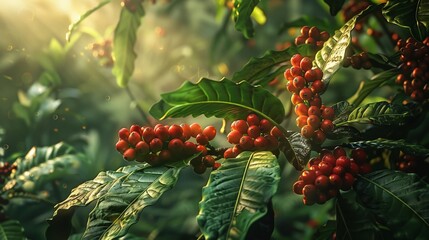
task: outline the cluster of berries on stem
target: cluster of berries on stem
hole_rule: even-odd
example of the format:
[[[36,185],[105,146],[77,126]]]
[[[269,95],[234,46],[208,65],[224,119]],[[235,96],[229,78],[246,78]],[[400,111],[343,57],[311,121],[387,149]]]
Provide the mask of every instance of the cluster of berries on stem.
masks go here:
[[[398,159],[396,162],[396,168],[401,171],[403,171],[409,173],[415,173],[422,176],[429,176],[429,162],[426,162],[424,156],[416,156],[408,154],[405,153],[401,151]]]
[[[344,5],[342,13],[343,17],[346,22],[359,13],[366,9],[370,4],[370,2],[366,0],[361,0],[357,1],[355,0],[351,0],[346,4]],[[361,20],[355,24],[355,29],[358,33],[363,31],[363,26],[365,22],[365,20]]]
[[[239,154],[244,151],[270,151],[274,152],[278,150],[280,141],[284,136],[281,130],[272,124],[271,122],[264,118],[260,119],[256,114],[250,113],[245,120],[240,119],[232,122],[231,126],[231,130],[228,134],[227,137],[228,142],[235,145],[232,147],[227,149],[224,153],[224,158],[235,158]]]
[[[347,57],[344,59],[343,64],[344,67],[348,67],[350,66],[354,68],[355,69],[359,69],[363,68],[364,69],[368,69],[372,68],[372,64],[367,53],[365,52],[361,52],[361,53],[353,55],[354,56]]]
[[[8,178],[11,174],[11,173],[17,169],[17,165],[13,164],[11,164],[8,162],[0,162],[0,183],[4,183],[7,177]]]
[[[105,67],[113,67],[114,63],[113,57],[112,54],[112,41],[110,40],[104,40],[103,42],[99,43],[93,43],[90,48],[92,52],[93,56],[99,59],[101,65]]]
[[[170,126],[168,125],[157,124],[154,128],[136,125],[132,125],[129,129],[125,128],[120,129],[118,133],[119,139],[116,145],[116,150],[122,154],[125,160],[130,161],[146,162],[154,166],[161,165],[185,159],[201,151],[201,155],[190,161],[193,167],[196,173],[204,173],[207,167],[217,168],[221,165],[215,162],[215,158],[207,153],[212,148],[208,142],[215,138],[216,134],[216,130],[213,126],[209,126],[203,129],[199,124],[194,123],[190,125],[186,124],[179,125],[175,124]],[[193,138],[194,142],[189,140]]]
[[[284,72],[284,76],[288,80],[287,85],[287,90],[292,93],[291,100],[292,103],[295,107],[295,112],[297,116],[296,123],[301,130],[301,135],[306,138],[311,139],[316,143],[320,144],[324,142],[326,138],[326,134],[332,132],[334,126],[332,122],[335,116],[334,109],[330,107],[323,105],[320,95],[323,93],[325,87],[322,80],[323,72],[317,67],[312,68],[312,60],[308,57],[304,57],[299,54],[292,55],[291,61],[292,67],[288,69]]]
[[[317,50],[320,50],[323,46],[324,42],[325,42],[329,39],[330,35],[329,33],[325,31],[321,31],[316,27],[315,26],[311,27],[307,26],[303,26],[300,30],[300,35],[295,38],[295,45],[309,44],[314,46]]]
[[[312,205],[315,203],[322,204],[331,198],[336,197],[340,190],[346,191],[351,189],[357,174],[365,174],[371,172],[371,166],[367,161],[367,153],[362,149],[353,149],[351,153],[352,158],[347,157],[346,151],[342,147],[337,147],[332,151],[331,151],[324,148],[318,156],[311,159],[308,164],[309,169],[302,172],[297,182],[294,183],[293,187],[293,191],[297,194],[304,196],[303,201],[304,205]]]
[[[400,56],[401,66],[401,73],[397,76],[396,83],[403,86],[404,92],[411,97],[414,101],[423,101],[429,97],[429,37],[426,37],[423,42],[419,42],[412,38],[409,38],[405,41],[401,39],[397,42],[397,45],[401,54]]]

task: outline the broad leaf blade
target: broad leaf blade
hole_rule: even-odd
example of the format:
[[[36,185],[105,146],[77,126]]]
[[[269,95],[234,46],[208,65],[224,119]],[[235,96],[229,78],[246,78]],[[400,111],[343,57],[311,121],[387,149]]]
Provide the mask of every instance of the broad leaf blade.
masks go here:
[[[244,239],[251,224],[266,214],[267,210],[267,205],[270,199],[276,191],[280,176],[280,169],[275,156],[270,152],[244,152],[234,159],[227,159],[218,170],[212,172],[208,183],[203,189],[203,197],[200,203],[200,212],[197,218],[198,223],[206,239]]]
[[[251,18],[252,13],[257,5],[259,4],[260,0],[235,0],[234,3],[233,15],[235,20],[235,26],[236,30],[241,32],[245,38],[249,38],[253,37],[254,33],[253,24]]]
[[[335,116],[334,123],[343,121],[347,120],[348,116],[352,109],[352,106],[347,102],[349,101],[341,101],[331,106],[334,110]]]
[[[407,154],[409,154],[415,156],[428,156],[429,154],[429,149],[426,148],[420,145],[414,144],[409,143],[403,139],[399,140],[392,140],[380,138],[373,140],[363,141],[351,142],[343,145],[348,147],[355,148],[366,148],[383,149],[400,150]]]
[[[335,16],[341,9],[345,1],[346,0],[324,0],[325,3],[329,5],[330,9],[330,14],[333,16]]]
[[[245,118],[249,112],[254,112],[274,123],[281,123],[285,113],[284,108],[280,100],[265,89],[259,86],[253,86],[244,81],[237,84],[227,79],[220,81],[215,81],[207,79],[201,79],[198,83],[194,84],[188,81],[175,91],[168,93],[162,95],[162,100],[154,105],[149,111],[155,118],[162,119],[169,117],[179,117],[204,115],[208,117],[213,116],[221,118],[234,119]]]
[[[356,107],[360,105],[362,102],[372,91],[385,85],[394,83],[395,79],[398,74],[398,70],[396,69],[389,69],[391,70],[384,71],[378,74],[373,76],[370,80],[363,82],[359,89],[358,90],[348,101],[352,103],[352,105]]]
[[[134,70],[134,62],[137,56],[134,50],[134,46],[136,42],[137,36],[137,31],[141,23],[141,19],[144,15],[144,11],[140,3],[136,3],[136,9],[133,13],[125,7],[122,8],[119,21],[118,22],[114,32],[113,49],[113,57],[115,62],[112,70],[114,75],[116,76],[117,84],[121,87],[125,87],[132,75]]]
[[[285,156],[290,163],[298,170],[302,170],[305,166],[310,157],[311,149],[311,145],[308,139],[305,138],[300,135],[302,134],[295,132],[297,133],[292,133],[288,138],[287,136],[287,141],[283,142],[284,145],[281,146],[281,150],[285,155]]]
[[[419,2],[417,15],[418,17],[418,21],[419,21],[426,27],[426,31],[429,31],[429,1],[427,0],[422,0]]]
[[[69,41],[70,41],[72,35],[81,22],[83,21],[93,13],[101,8],[107,4],[111,2],[111,0],[105,0],[101,2],[98,5],[84,13],[85,14],[81,15],[77,21],[73,23],[69,26],[69,30],[66,35],[66,40]]]
[[[6,220],[8,221],[1,222],[0,225],[0,239],[5,240],[22,240],[26,239],[24,233],[24,229],[22,226],[18,221],[14,220]]]
[[[280,68],[280,65],[288,62],[293,55],[298,53],[304,56],[312,56],[314,52],[313,48],[309,45],[301,45],[299,46],[293,46],[281,51],[269,51],[265,53],[262,57],[256,58],[252,58],[238,71],[232,76],[232,81],[237,82],[244,80],[250,83],[255,84],[261,84],[261,82],[267,82],[273,79],[275,77],[269,75],[277,70],[276,69]]]
[[[402,172],[387,170],[382,170],[362,176],[359,176],[355,184],[355,188],[359,202],[376,216],[378,220],[383,222],[388,227],[393,230],[393,239],[426,239],[429,234],[429,185],[421,180],[414,174],[407,174]]]
[[[139,215],[143,208],[156,202],[163,193],[173,187],[177,180],[179,172],[186,164],[181,165],[173,168],[164,166],[156,167],[150,167],[135,171],[125,177],[114,182],[106,194],[99,198],[95,207],[90,214],[88,220],[88,224],[84,234],[84,239],[108,239],[117,238],[124,235],[129,227],[137,221]]]
[[[22,191],[31,192],[36,191],[41,186],[47,182],[56,179],[62,178],[66,175],[76,174],[78,169],[85,160],[85,155],[78,153],[70,146],[61,142],[55,145],[47,147],[33,147],[24,158],[17,159],[14,164],[17,164],[17,170],[10,176],[10,180],[5,185],[3,189],[5,191],[13,189]]]
[[[410,114],[407,108],[403,106],[391,104],[387,102],[375,102],[356,108],[348,117],[347,121],[335,124],[338,126],[353,124],[357,123],[362,124],[370,124],[388,126],[397,126],[404,125],[410,117]]]

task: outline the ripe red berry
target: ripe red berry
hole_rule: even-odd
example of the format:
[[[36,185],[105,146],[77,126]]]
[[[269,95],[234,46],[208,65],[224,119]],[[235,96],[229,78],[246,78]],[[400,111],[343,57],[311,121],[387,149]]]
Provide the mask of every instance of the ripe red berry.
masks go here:
[[[316,40],[314,38],[310,37],[306,39],[305,42],[307,44],[315,45],[316,44]]]
[[[118,134],[119,138],[123,140],[128,141],[128,137],[130,133],[130,131],[129,130],[125,128],[121,128],[118,132]]]
[[[197,152],[196,145],[194,143],[190,142],[185,142],[183,148],[183,153],[188,156],[195,154]]]
[[[229,149],[225,150],[224,155],[224,157],[225,159],[230,158],[234,158],[237,156],[233,153],[232,149],[233,150],[232,148],[227,148]]]
[[[201,152],[202,157],[203,156],[207,155],[207,148],[205,146],[201,145],[197,145],[196,150],[198,151],[196,152]]]
[[[206,126],[208,127],[204,128],[203,133],[206,137],[207,135],[208,140],[210,141],[214,139],[216,135],[216,128],[212,126]]]
[[[326,139],[326,136],[324,132],[320,130],[316,130],[315,129],[314,134],[312,138],[314,142],[318,144],[322,144]]]
[[[320,125],[320,118],[316,115],[309,115],[307,119],[307,124],[313,127],[313,129],[318,129]]]
[[[301,128],[301,135],[306,138],[311,138],[314,134],[314,129],[313,127],[309,125],[306,125]]]
[[[318,205],[319,204],[324,204],[328,199],[328,198],[327,194],[323,192],[319,192],[317,200]]]
[[[303,26],[300,30],[301,35],[305,37],[308,37],[309,32],[310,28],[309,26]]]
[[[320,37],[320,30],[316,27],[314,26],[310,28],[309,31],[309,37],[316,38],[314,39],[319,39]]]
[[[135,150],[132,148],[130,148],[126,150],[123,154],[123,158],[127,161],[133,161],[135,159],[136,153],[135,155]]]
[[[341,189],[342,190],[346,191],[351,189],[352,186],[355,180],[354,176],[347,172],[344,175],[342,184]]]
[[[169,140],[170,136],[168,132],[168,128],[167,128],[164,126],[160,126],[156,128],[155,129],[155,134],[161,141],[165,141]]]
[[[142,134],[141,130],[141,126],[137,125],[132,125],[130,128],[130,132],[136,132],[140,134],[141,135]]]
[[[352,161],[351,160],[349,168],[349,172],[354,176],[358,174],[360,170],[358,164],[357,166],[356,162]]]
[[[191,132],[191,136],[194,137],[196,137],[198,134],[202,133],[202,129],[200,125],[198,123],[194,123],[190,125]]]
[[[260,120],[258,116],[256,114],[252,113],[248,115],[246,119],[247,122],[249,126],[258,125],[259,125]]]
[[[299,94],[293,93],[291,97],[291,101],[293,105],[296,105],[300,103],[303,103],[303,101],[301,97],[300,98]]]
[[[254,145],[257,150],[265,150],[268,146],[268,142],[266,138],[262,136],[257,137],[254,141]]]
[[[342,184],[342,180],[340,176],[336,174],[332,174],[330,175],[329,176],[329,180],[330,184],[336,187],[336,188],[340,188]]]
[[[304,57],[300,62],[300,68],[305,72],[311,69],[312,67],[312,60],[310,58],[306,57]]]
[[[128,138],[128,142],[133,146],[135,146],[141,139],[141,138],[140,134],[134,131],[135,132],[131,132]]]
[[[183,136],[185,140],[191,139],[189,138],[192,136],[192,132],[190,126],[187,124],[183,124],[179,125],[181,126],[183,132]]]
[[[143,139],[144,139],[146,143],[150,143],[150,141],[154,139],[156,137],[155,132],[151,127],[146,127],[143,132],[142,135],[143,133]]]
[[[310,100],[312,98],[313,94],[310,88],[304,87],[306,88],[302,88],[299,92],[299,96],[304,100]]]
[[[240,146],[241,145],[236,145],[232,147],[232,151],[235,155],[236,156],[240,154],[243,150]]]
[[[253,139],[249,136],[247,136],[245,135],[241,137],[239,143],[240,148],[244,150],[251,150],[253,148],[254,144]]]
[[[314,157],[310,159],[308,163],[309,168],[310,167],[314,165],[318,165],[320,163],[321,159],[318,157]]]
[[[183,134],[183,130],[182,127],[176,124],[171,125],[168,129],[168,132],[170,136],[170,138],[182,138]]]
[[[337,175],[342,176],[345,172],[345,171],[344,167],[340,166],[335,166],[332,171],[332,173]]]
[[[155,153],[161,150],[163,145],[162,141],[159,138],[155,138],[151,140],[149,145],[152,153]]]
[[[327,31],[323,31],[321,32],[320,33],[320,38],[318,38],[322,41],[327,41],[329,39],[330,35]]]
[[[297,116],[307,116],[308,112],[308,108],[305,103],[301,103],[295,106],[295,112]]]
[[[317,188],[324,189],[328,188],[329,184],[329,180],[327,176],[323,175],[321,175],[316,178],[314,183]]]
[[[313,68],[313,69],[316,74],[316,79],[318,80],[322,80],[323,76],[323,73],[321,69],[317,67],[315,68]]]
[[[295,182],[293,186],[293,189],[294,193],[301,195],[303,194],[302,192],[303,188],[305,185],[304,181],[300,180],[296,182]]]
[[[325,107],[325,108],[322,113],[322,118],[325,119],[333,120],[335,116],[334,109],[331,107]]]
[[[309,118],[305,115],[306,116],[300,116],[296,118],[296,125],[300,128],[305,127],[303,126],[307,125],[307,118]]]
[[[367,156],[367,155],[364,149],[360,148],[357,148],[352,150],[351,155],[354,160],[357,164],[361,164],[366,162]]]
[[[209,143],[209,139],[208,138],[205,134],[201,133],[197,135],[196,138],[195,137],[197,143],[201,145],[207,145]]]
[[[322,174],[327,176],[331,174],[333,167],[333,166],[323,161],[318,164],[319,170]]]
[[[333,151],[334,156],[337,158],[341,156],[346,156],[346,152],[345,151],[342,147],[338,146],[336,146]]]
[[[135,149],[137,153],[138,154],[143,155],[143,156],[149,153],[149,145],[144,141],[140,141],[136,144]]]
[[[248,125],[246,121],[242,120],[237,120],[233,122],[232,129],[239,131],[240,133],[245,134],[247,133]]]
[[[323,155],[325,156],[322,157],[322,161],[329,164],[333,166],[335,166],[336,161],[336,157],[331,153],[330,152]]]
[[[310,106],[308,109],[308,116],[313,115],[319,116],[320,118],[321,113],[320,108],[316,106]]]
[[[288,67],[284,73],[284,78],[287,80],[292,80],[293,78],[292,74],[290,69]]]
[[[321,98],[317,95],[319,94],[314,94],[312,99],[309,101],[310,105],[311,106],[315,106],[319,108],[322,106]]]
[[[194,169],[194,172],[198,174],[202,174],[205,173],[205,172],[207,168],[204,164],[199,164],[201,165],[194,166],[193,171]]]
[[[159,165],[160,161],[159,163],[159,159],[157,155],[152,153],[150,153],[146,158],[146,162],[152,166],[154,166]]]
[[[215,163],[215,160],[213,156],[209,155],[203,157],[203,162],[206,167],[213,167]]]
[[[326,133],[329,133],[333,131],[334,127],[334,126],[331,120],[325,119],[321,122],[321,124],[320,128]]]
[[[312,83],[311,88],[312,92],[315,93],[319,93],[323,92],[324,88],[324,83],[320,80],[316,80]]]
[[[273,125],[269,120],[265,119],[261,119],[259,125],[260,123],[260,126],[261,132],[265,133],[269,133],[273,126]]]
[[[275,126],[271,129],[270,134],[272,136],[278,138],[280,138],[284,136],[283,133],[278,127]]]
[[[301,66],[300,65],[300,63],[303,57],[299,54],[294,54],[291,58],[291,62],[292,66],[297,67]]]
[[[309,200],[313,202],[315,201],[317,196],[317,192],[316,187],[312,184],[306,184],[303,188],[302,192],[305,198],[305,199]]]
[[[249,137],[254,138],[258,138],[256,137],[260,136],[261,131],[259,127],[260,126],[254,125],[253,125],[249,127],[247,133]]]
[[[172,155],[171,151],[167,149],[164,149],[160,151],[158,155],[159,159],[159,160],[161,163],[165,163],[171,160],[172,156]]]
[[[309,184],[313,184],[317,176],[316,175],[315,171],[309,170],[305,170],[301,173],[301,177],[304,182],[304,183]]]
[[[236,130],[232,130],[227,136],[227,139],[229,143],[234,144],[239,144],[240,138],[242,137],[242,133],[240,133],[240,132]]]
[[[304,88],[306,86],[306,82],[305,78],[301,76],[298,76],[293,79],[293,86],[294,86],[296,90],[300,90]]]
[[[302,70],[300,67],[296,67],[294,66],[290,68],[291,70],[291,75],[294,77],[301,76],[303,75]]]
[[[176,155],[177,154],[181,154],[184,148],[184,144],[182,140],[178,138],[173,138],[175,139],[170,140],[168,144],[168,148],[171,152],[171,153]]]
[[[350,165],[350,159],[348,157],[344,156],[341,156],[337,158],[336,162],[336,166],[340,166],[344,168],[344,169],[348,169]]]
[[[289,80],[286,85],[287,90],[292,93],[297,93],[300,91],[298,90],[297,90],[293,84],[293,81],[291,80]]]
[[[116,143],[115,147],[118,152],[123,153],[129,148],[129,145],[127,141],[120,139],[122,140],[120,140]]]
[[[217,162],[215,162],[213,168],[212,166],[212,170],[217,170],[221,165],[221,163]]]
[[[315,69],[309,69],[311,70],[307,70],[304,75],[305,78],[307,82],[312,82],[316,80],[317,80],[317,73],[313,70]]]

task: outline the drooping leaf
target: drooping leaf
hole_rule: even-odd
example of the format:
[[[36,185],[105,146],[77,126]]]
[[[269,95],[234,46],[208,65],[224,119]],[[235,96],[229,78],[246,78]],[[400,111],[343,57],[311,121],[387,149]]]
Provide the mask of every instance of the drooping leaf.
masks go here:
[[[6,183],[3,189],[5,191],[13,189],[29,192],[35,191],[46,182],[61,178],[65,176],[77,173],[78,169],[85,160],[85,156],[81,153],[77,153],[72,147],[62,142],[55,145],[47,147],[33,147],[24,158],[17,159],[14,164],[17,164],[17,171],[10,175],[10,180]]]
[[[234,3],[233,15],[235,22],[235,26],[236,30],[241,32],[245,38],[249,38],[253,37],[254,33],[253,24],[251,18],[252,13],[257,5],[259,4],[260,0],[235,0]]]
[[[313,48],[309,45],[301,45],[299,46],[292,46],[284,50],[280,51],[269,51],[265,53],[262,57],[256,58],[252,58],[238,71],[232,76],[232,81],[237,82],[245,80],[253,84],[261,84],[261,82],[267,82],[273,79],[275,77],[268,75],[273,72],[274,72],[283,64],[291,60],[290,59],[293,55],[298,53],[304,56],[312,56],[314,52]]]
[[[71,36],[82,21],[83,21],[93,13],[101,8],[107,4],[111,2],[111,0],[105,0],[101,2],[98,5],[84,13],[84,14],[80,16],[78,20],[70,25],[68,33],[66,35],[66,40],[70,42]]]
[[[416,39],[423,40],[426,34],[422,31],[423,29],[423,25],[427,27],[428,25],[428,0],[411,0],[413,1],[405,0],[396,0],[394,1],[387,1],[386,5],[383,7],[382,12],[387,21],[402,27],[409,29],[411,33]]]
[[[149,111],[155,118],[162,119],[169,117],[179,117],[204,115],[207,117],[213,116],[223,118],[232,119],[245,118],[249,112],[254,112],[267,119],[275,123],[280,123],[283,119],[285,113],[284,108],[280,100],[265,89],[259,86],[253,86],[245,81],[239,83],[235,83],[227,79],[219,81],[215,81],[203,78],[196,84],[189,82],[184,83],[180,88],[173,92],[162,94],[162,100],[155,104]]]
[[[217,239],[245,239],[248,230],[251,224],[263,216],[267,213],[267,203],[276,191],[280,176],[280,170],[275,156],[270,152],[244,152],[234,159],[226,159],[218,170],[212,172],[209,180],[207,184],[203,189],[203,195],[200,205],[200,212],[197,218],[198,223],[206,240]]]
[[[115,171],[100,172],[94,179],[83,183],[72,190],[69,196],[63,201],[59,203],[54,207],[54,211],[52,219],[48,220],[49,226],[46,232],[47,239],[67,238],[71,230],[71,219],[73,215],[75,207],[81,206],[85,206],[105,195],[115,183],[126,178],[135,171],[141,170],[149,165],[139,164],[141,165],[131,165],[122,167]]]
[[[327,138],[331,139],[336,140],[344,138],[353,138],[358,137],[360,133],[359,130],[351,126],[336,126],[332,132],[327,134]]]
[[[137,36],[137,31],[141,23],[141,19],[144,15],[144,11],[142,6],[140,2],[135,2],[136,10],[133,12],[124,6],[121,11],[120,18],[117,24],[114,32],[113,47],[113,57],[115,62],[112,71],[116,77],[117,83],[120,87],[125,87],[130,79],[133,73],[134,69],[134,63],[137,56],[134,50],[134,46],[136,42]]]
[[[279,35],[283,33],[287,30],[293,27],[297,27],[301,28],[303,26],[316,26],[320,29],[327,30],[333,30],[336,28],[333,28],[333,24],[328,21],[324,18],[315,17],[313,16],[305,15],[297,19],[287,22],[285,22],[282,26],[279,31]]]
[[[330,14],[333,16],[335,16],[341,9],[345,1],[346,0],[324,0],[325,3],[329,5],[330,9]]]
[[[305,166],[310,157],[311,149],[311,145],[308,139],[302,137],[300,133],[295,132],[291,134],[291,135],[287,137],[287,141],[281,146],[281,150],[285,155],[287,160],[298,170],[302,170]]]
[[[397,75],[398,75],[398,70],[396,69],[389,69],[391,70],[384,71],[378,74],[373,76],[371,79],[366,81],[362,83],[358,90],[352,97],[347,100],[352,103],[352,105],[356,107],[360,105],[365,98],[374,90],[388,84],[393,84]]]
[[[345,56],[346,49],[349,45],[351,38],[351,32],[354,28],[357,20],[362,14],[373,11],[376,7],[370,7],[362,12],[356,15],[343,25],[339,30],[335,31],[335,34],[327,40],[324,44],[322,49],[316,53],[314,64],[322,70],[323,74],[322,81],[327,85],[333,75],[340,67]]]
[[[372,239],[376,240],[383,239],[382,234],[374,220],[372,215],[370,211],[357,203],[355,199],[357,194],[353,191],[349,191],[349,192],[341,194],[336,203],[336,221],[337,219],[336,237],[339,239],[366,239],[370,240]]]
[[[359,203],[374,214],[379,222],[386,225],[393,233],[393,239],[426,239],[429,234],[429,185],[421,180],[416,174],[409,174],[397,171],[386,170],[382,170],[358,177],[355,185],[355,189]]]
[[[401,105],[397,105],[391,104],[387,102],[375,102],[357,108],[351,112],[347,120],[343,122],[335,124],[338,126],[348,125],[357,123],[362,124],[368,124],[390,126],[399,126],[405,124],[409,118],[410,114],[407,108]]]
[[[335,116],[334,123],[336,122],[340,122],[346,120],[347,120],[348,115],[352,109],[352,108],[348,102],[349,101],[341,101],[331,106],[334,110]]]
[[[0,239],[5,240],[22,240],[26,239],[25,235],[24,234],[24,229],[20,223],[16,220],[6,220],[8,221],[1,222],[0,225]]]
[[[157,167],[150,167],[135,171],[131,173],[124,178],[120,178],[114,182],[108,191],[104,195],[99,198],[95,207],[89,215],[87,227],[84,234],[84,239],[111,239],[118,238],[126,234],[128,228],[136,222],[142,210],[147,206],[154,204],[161,196],[164,192],[172,188],[175,184],[178,178],[179,173],[186,165],[182,163],[174,167],[167,167],[163,166]]]
[[[394,150],[394,149],[403,151],[405,153],[416,156],[425,156],[429,155],[429,149],[426,148],[420,145],[414,144],[409,143],[403,139],[397,140],[392,140],[380,138],[374,140],[372,140],[352,142],[344,144],[343,145],[348,147],[355,148],[366,148],[385,149],[389,149]]]

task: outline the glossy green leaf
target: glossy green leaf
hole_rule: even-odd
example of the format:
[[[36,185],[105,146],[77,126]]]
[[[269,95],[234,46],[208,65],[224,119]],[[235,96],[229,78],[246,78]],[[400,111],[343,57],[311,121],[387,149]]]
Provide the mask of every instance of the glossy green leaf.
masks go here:
[[[380,230],[372,216],[371,212],[367,209],[363,207],[356,202],[356,193],[353,191],[349,191],[349,192],[341,194],[336,203],[336,214],[337,224],[336,235],[337,239],[358,239],[379,240],[384,239]]]
[[[354,124],[369,124],[391,126],[399,126],[405,124],[409,118],[410,114],[407,108],[403,106],[399,105],[394,105],[387,102],[375,102],[359,107],[352,111],[348,117],[347,121],[335,124],[338,126]]]
[[[89,215],[87,227],[84,234],[84,239],[113,239],[125,235],[130,226],[136,222],[142,210],[146,207],[155,203],[161,196],[164,192],[172,188],[177,181],[179,172],[187,165],[183,163],[174,167],[167,167],[163,166],[157,167],[150,167],[135,171],[123,178],[120,178],[112,184],[108,191],[104,195],[99,198],[95,207]]]
[[[409,143],[403,139],[398,140],[394,140],[379,138],[379,139],[363,141],[352,142],[344,144],[344,146],[345,146],[353,148],[366,148],[383,149],[400,150],[408,154],[416,156],[425,156],[429,155],[429,149],[428,149],[423,146]]]
[[[260,0],[235,0],[234,3],[233,15],[235,22],[235,26],[236,30],[241,32],[245,38],[249,38],[253,37],[254,33],[253,23],[252,22],[251,17],[252,13],[257,5],[259,4]]]
[[[327,85],[333,75],[340,67],[345,56],[346,49],[349,45],[351,38],[351,31],[354,29],[356,21],[363,12],[361,12],[353,17],[338,30],[335,31],[335,34],[326,41],[322,49],[316,53],[314,64],[322,70],[323,74],[322,82],[323,80]]]
[[[55,179],[60,179],[67,175],[76,174],[79,168],[86,158],[83,154],[77,152],[70,146],[61,142],[55,145],[47,147],[33,147],[24,158],[17,159],[14,164],[17,164],[17,171],[10,175],[10,180],[6,183],[3,189],[7,191],[12,189],[30,192],[36,191],[38,189],[44,184]]]
[[[295,132],[291,134],[291,135],[287,137],[287,141],[283,142],[280,149],[285,155],[286,159],[298,170],[302,170],[305,166],[310,157],[311,149],[311,145],[309,140],[303,137],[302,137],[300,133]]]
[[[78,20],[70,25],[68,33],[66,35],[66,40],[69,41],[72,35],[81,22],[83,21],[93,13],[95,12],[107,4],[111,2],[111,0],[105,0],[101,2],[98,5],[84,13],[84,14],[80,16]]]
[[[114,75],[116,76],[117,84],[121,87],[125,87],[130,79],[133,73],[134,69],[134,63],[137,56],[134,50],[134,46],[136,42],[137,36],[137,31],[141,23],[141,19],[144,15],[144,11],[141,3],[135,3],[137,9],[133,12],[129,10],[125,7],[122,8],[119,21],[116,27],[114,32],[113,47],[113,57],[115,62],[112,70]]]
[[[395,80],[397,75],[399,74],[397,69],[389,69],[391,70],[384,71],[378,74],[373,76],[371,79],[363,82],[356,93],[350,98],[347,100],[352,103],[352,105],[356,107],[360,105],[365,98],[373,91],[385,85],[389,84],[393,84]]]
[[[345,1],[346,0],[324,0],[325,3],[329,5],[330,9],[330,14],[333,16],[335,16],[341,9]]]
[[[404,28],[408,28],[413,36],[422,41],[426,34],[422,31],[423,29],[423,25],[427,27],[428,25],[428,0],[396,0],[394,1],[387,1],[387,2],[382,11],[383,14],[387,21],[395,24]]]
[[[334,140],[336,140],[346,138],[354,138],[358,136],[359,136],[360,133],[359,130],[354,127],[348,126],[336,126],[332,132],[327,134],[327,138]]]
[[[162,100],[157,103],[150,109],[150,113],[156,118],[160,119],[164,119],[168,117],[179,117],[204,115],[207,117],[215,116],[221,118],[234,119],[245,118],[249,112],[254,112],[267,119],[273,122],[279,123],[283,120],[285,113],[284,108],[280,100],[265,89],[260,86],[253,86],[245,81],[239,83],[235,83],[227,79],[219,81],[215,81],[203,78],[196,84],[189,82],[184,83],[179,89],[169,93],[162,94]]]
[[[331,106],[334,110],[335,116],[334,123],[339,122],[341,122],[347,120],[348,116],[352,109],[352,106],[347,102],[349,101],[341,101]]]
[[[270,152],[243,152],[237,158],[231,159],[226,159],[218,170],[212,172],[209,180],[207,184],[203,189],[203,195],[200,205],[200,211],[197,220],[202,232],[206,240],[217,239],[245,239],[248,230],[252,223],[259,219],[267,213],[267,205],[271,197],[275,194],[280,177],[280,169],[275,156]]]
[[[8,221],[1,222],[0,225],[0,239],[5,240],[22,240],[26,239],[25,235],[24,234],[24,229],[20,223],[18,221],[14,220],[6,220]]]
[[[239,82],[245,80],[253,84],[260,84],[264,82],[268,83],[268,81],[272,80],[275,76],[269,74],[274,72],[283,65],[290,60],[293,55],[298,53],[304,56],[310,56],[314,55],[314,51],[310,45],[301,45],[299,46],[292,46],[284,50],[280,51],[269,51],[265,53],[262,57],[256,58],[252,58],[238,71],[232,76],[232,81]]]
[[[393,231],[393,239],[426,239],[429,234],[429,185],[421,180],[416,174],[409,174],[397,171],[385,170],[381,170],[363,176],[359,176],[355,184],[355,189],[359,203],[370,211],[376,216],[378,221],[383,222],[387,227]]]

